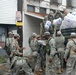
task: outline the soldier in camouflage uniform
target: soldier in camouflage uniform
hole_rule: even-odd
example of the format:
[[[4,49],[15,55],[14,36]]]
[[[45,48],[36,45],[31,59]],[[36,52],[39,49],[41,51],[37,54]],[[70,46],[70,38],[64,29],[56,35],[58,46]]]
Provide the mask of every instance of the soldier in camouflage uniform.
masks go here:
[[[54,14],[51,10],[50,13],[44,17],[43,22],[45,24],[47,20],[52,21],[54,16]]]
[[[11,51],[12,49],[10,57],[11,56],[12,57],[11,66],[12,71],[13,71],[17,74],[20,68],[22,68],[26,74],[27,75],[34,75],[34,73],[33,73],[31,68],[29,66],[26,60],[28,58],[24,57],[23,59],[23,50],[19,47],[18,42],[20,36],[18,35],[20,34],[14,34],[14,40],[11,45]]]
[[[59,59],[56,53],[57,53],[56,48],[55,44],[56,46],[55,41],[52,37],[51,37],[49,32],[45,32],[44,35],[46,35],[48,39],[46,43],[47,44],[49,45],[45,45],[50,47],[46,47],[46,53],[47,51],[46,56],[46,75],[56,75],[57,73],[57,66],[59,65],[60,67],[60,63],[59,61],[58,63]]]
[[[52,23],[49,29],[48,31],[51,31],[52,33],[53,29],[53,25],[52,24],[53,24],[54,14],[51,10],[50,13],[44,17],[43,21],[40,25],[41,29],[40,30],[40,35],[42,36],[47,29],[45,29],[45,25],[47,21],[50,21]]]
[[[58,73],[59,73],[63,72],[63,68],[64,58],[64,46],[65,38],[62,34],[61,31],[58,31],[57,34],[56,38],[55,36],[56,47],[59,57],[60,61],[58,62],[60,62],[60,66],[62,66],[58,69]]]
[[[62,14],[58,9],[54,16],[54,19],[63,18],[63,15]]]
[[[31,56],[32,58],[32,62],[31,66],[35,73],[36,74],[38,74],[39,68],[40,70],[40,67],[39,62],[40,64],[39,60],[40,62],[38,51],[38,44],[37,35],[38,34],[34,33],[32,35],[33,38],[30,42],[30,47],[32,52]]]
[[[67,62],[67,69],[66,70],[67,74],[65,75],[76,75],[76,33],[71,33],[71,37],[67,44],[65,53],[64,57],[66,62]],[[75,74],[73,74],[73,72],[74,70],[75,72]],[[69,56],[67,59],[68,54]],[[75,70],[74,69],[75,67]]]
[[[6,47],[6,51],[9,56],[10,56],[11,51],[10,47],[12,42],[13,42],[13,33],[11,32],[8,33],[8,38],[6,38],[6,45],[5,43]]]
[[[41,40],[41,39],[40,35],[37,36],[38,44],[38,51],[40,59],[40,70],[38,71],[42,71],[40,72],[44,71],[45,65],[45,53],[44,48],[46,45],[44,40]]]

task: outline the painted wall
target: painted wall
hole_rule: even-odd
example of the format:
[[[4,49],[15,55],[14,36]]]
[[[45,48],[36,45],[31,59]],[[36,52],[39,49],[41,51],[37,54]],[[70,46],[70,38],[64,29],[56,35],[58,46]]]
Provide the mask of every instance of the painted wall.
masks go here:
[[[30,53],[28,51],[30,50],[28,42],[28,40],[31,34],[34,32],[38,34],[40,33],[40,23],[43,21],[41,19],[35,18],[30,16],[24,15],[24,19],[23,32],[23,47],[27,47],[26,48],[27,51],[25,53],[27,54],[27,52]]]

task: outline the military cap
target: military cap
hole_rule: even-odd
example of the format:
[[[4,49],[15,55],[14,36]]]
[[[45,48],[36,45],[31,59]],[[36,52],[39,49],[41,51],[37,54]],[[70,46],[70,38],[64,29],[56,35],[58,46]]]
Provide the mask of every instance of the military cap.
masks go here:
[[[14,34],[14,37],[20,37],[20,35],[18,34]]]
[[[76,33],[72,32],[70,36],[72,37],[76,37]]]
[[[36,33],[32,33],[32,37],[37,36],[37,34]]]
[[[8,34],[14,34],[12,32],[8,32]]]
[[[44,36],[49,35],[50,35],[50,31],[49,33],[48,31],[44,33]]]
[[[37,38],[41,37],[39,36],[41,35],[37,35]]]

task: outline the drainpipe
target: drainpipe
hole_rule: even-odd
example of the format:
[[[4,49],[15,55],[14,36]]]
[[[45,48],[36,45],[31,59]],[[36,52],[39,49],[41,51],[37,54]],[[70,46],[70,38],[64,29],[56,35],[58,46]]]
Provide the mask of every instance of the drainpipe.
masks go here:
[[[22,19],[22,14],[23,4],[23,0],[17,0],[17,11],[20,11],[21,13],[21,21],[17,21],[18,24],[21,24],[19,25],[17,25],[17,32],[20,36],[19,44],[21,48],[23,45],[23,32]]]

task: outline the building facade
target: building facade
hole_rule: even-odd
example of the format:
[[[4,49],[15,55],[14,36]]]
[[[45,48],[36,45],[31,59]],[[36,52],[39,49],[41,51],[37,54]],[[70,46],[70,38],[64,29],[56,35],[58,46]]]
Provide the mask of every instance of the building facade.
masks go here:
[[[0,0],[0,46],[4,47],[2,46],[4,46],[5,38],[6,38],[9,31],[17,32],[16,22],[16,18],[17,6],[17,0]]]
[[[50,11],[53,11],[54,13],[58,10],[62,11],[60,12],[63,13],[63,9],[67,8],[69,12],[70,11],[73,9],[75,9],[75,4],[76,2],[74,3],[75,0],[22,0],[24,1],[23,4],[23,42],[24,40],[23,45],[24,46],[28,47],[28,41],[27,41],[30,35],[34,32],[36,32],[38,35],[40,32],[40,24],[44,18],[45,15],[49,14]]]

